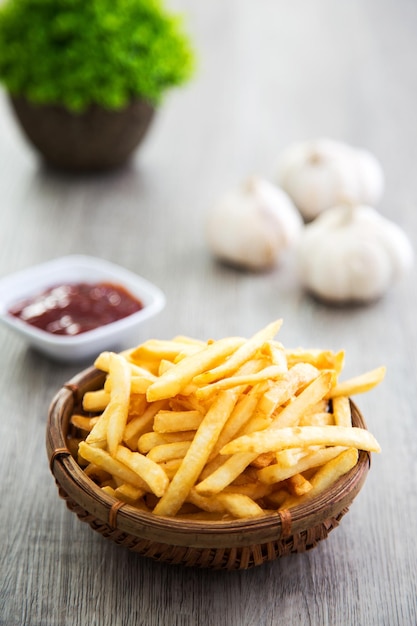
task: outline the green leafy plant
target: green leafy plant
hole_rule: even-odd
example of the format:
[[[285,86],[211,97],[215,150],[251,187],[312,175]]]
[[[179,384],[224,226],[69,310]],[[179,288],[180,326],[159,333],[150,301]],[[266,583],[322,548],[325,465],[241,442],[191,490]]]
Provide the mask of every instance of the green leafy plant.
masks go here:
[[[35,104],[59,104],[72,111],[81,112],[94,103],[109,109],[121,109],[134,98],[142,98],[157,106],[167,89],[183,84],[191,77],[194,65],[194,53],[188,37],[183,30],[180,18],[167,12],[159,0],[10,0],[0,8],[0,80],[12,96],[21,96]]]

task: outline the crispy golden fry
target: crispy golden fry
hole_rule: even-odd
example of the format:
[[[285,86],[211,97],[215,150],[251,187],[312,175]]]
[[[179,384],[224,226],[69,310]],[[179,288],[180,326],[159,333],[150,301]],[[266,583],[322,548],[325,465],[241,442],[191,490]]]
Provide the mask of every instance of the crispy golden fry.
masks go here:
[[[335,424],[341,426],[345,426],[347,427],[352,425],[352,421],[350,403],[349,398],[345,396],[337,396],[332,399],[333,415]]]
[[[95,424],[96,424],[99,418],[97,417],[87,417],[82,415],[74,414],[71,417],[71,424],[77,428],[85,431],[90,432]]]
[[[221,493],[216,498],[232,516],[238,518],[252,518],[264,515],[263,509],[253,500],[249,497],[245,495],[237,493]]]
[[[201,411],[195,410],[175,411],[171,410],[161,410],[155,415],[154,422],[154,431],[161,433],[165,433],[183,431],[197,430],[204,416]]]
[[[87,412],[102,412],[107,406],[110,401],[110,393],[103,389],[101,389],[94,391],[86,392],[83,397],[83,409]]]
[[[152,376],[149,372],[148,376],[132,376],[131,381],[131,389],[132,393],[141,394],[145,394],[149,386],[156,380],[156,376]]]
[[[312,468],[317,467],[326,463],[337,456],[346,449],[342,446],[333,446],[331,447],[324,447],[319,450],[313,451],[304,455],[292,465],[283,466],[280,462],[268,466],[258,471],[258,477],[260,481],[266,484],[271,484],[278,483]]]
[[[256,459],[258,455],[251,452],[241,452],[233,455],[225,460],[223,464],[206,478],[195,486],[195,491],[201,495],[208,496],[219,493],[226,487],[232,483],[247,467],[251,463]]]
[[[246,362],[252,358],[259,349],[267,342],[272,339],[278,332],[282,324],[282,320],[277,320],[258,332],[250,339],[242,343],[242,345],[222,363],[216,367],[196,377],[196,383],[200,385],[205,385],[209,383],[231,375],[235,372]]]
[[[164,444],[189,441],[192,441],[195,435],[195,431],[182,431],[171,433],[165,433],[163,434],[153,431],[142,434],[137,443],[137,448],[142,454],[146,454],[156,447]]]
[[[290,477],[287,482],[287,486],[291,494],[297,496],[301,496],[309,492],[312,488],[312,484],[306,479],[305,479],[303,475],[298,473]]]
[[[93,463],[89,463],[84,469],[85,474],[91,478],[95,482],[99,484],[105,483],[111,479],[111,475],[106,471],[99,467]]]
[[[128,363],[122,356],[112,353],[110,356],[110,374],[112,385],[110,396],[110,402],[106,409],[109,414],[107,425],[107,443],[110,454],[115,455],[118,447],[122,440],[127,421],[130,399],[130,373]]]
[[[139,346],[130,353],[130,358],[133,362],[154,361],[159,361],[163,360],[170,361],[174,361],[177,356],[181,353],[194,353],[196,349],[200,349],[204,347],[204,342],[198,342],[183,338],[184,339],[178,338],[171,340],[160,340],[152,339],[145,342]]]
[[[101,488],[103,492],[110,496],[114,498],[116,498],[116,490],[112,487],[109,485],[105,485]]]
[[[123,483],[114,490],[114,497],[118,499],[122,500],[127,503],[135,504],[145,493],[145,491],[133,486],[126,483]]]
[[[119,445],[116,454],[116,459],[125,465],[140,477],[158,497],[162,496],[165,492],[169,483],[169,479],[161,467],[147,456],[142,455],[138,452],[133,452],[124,447]]]
[[[214,498],[209,498],[202,496],[195,491],[195,489],[191,489],[187,497],[187,501],[193,504],[198,507],[203,511],[209,513],[215,513],[222,514],[226,511],[225,507],[221,502]]]
[[[311,447],[307,448],[300,447],[302,448],[290,448],[279,451],[275,453],[276,457],[276,463],[285,468],[289,468],[293,466],[303,457],[311,451]]]
[[[335,423],[334,414],[327,412],[313,412],[301,416],[299,423],[300,426],[304,426],[308,425],[317,426],[334,425]]]
[[[220,362],[235,351],[238,347],[244,344],[244,340],[240,338],[227,338],[213,343],[195,353],[183,359],[174,367],[169,369],[162,375],[151,385],[147,388],[147,398],[149,402],[172,397],[180,393],[193,378],[212,365]]]
[[[177,442],[165,443],[154,446],[148,453],[146,458],[151,459],[157,463],[160,463],[179,458],[184,458],[190,447],[192,441],[181,441]]]
[[[108,424],[110,417],[110,410],[108,405],[95,424],[92,429],[89,433],[85,441],[90,445],[95,447],[104,448],[106,447],[107,441]]]
[[[386,367],[380,367],[371,371],[343,382],[339,383],[330,390],[329,397],[333,398],[337,396],[349,396],[367,392],[379,384],[384,379],[386,371]]]
[[[182,462],[182,458],[176,458],[178,459],[174,459],[167,461],[159,463],[161,467],[165,472],[169,478],[171,480],[178,470]]]
[[[329,426],[304,426],[302,427],[291,427],[272,429],[267,429],[263,431],[243,436],[229,443],[221,450],[221,454],[234,454],[242,452],[249,452],[259,454],[273,450],[279,450],[287,448],[316,445],[333,446],[341,445],[347,447],[353,446],[358,449],[373,452],[380,452],[380,446],[370,432],[364,429],[355,427]]]

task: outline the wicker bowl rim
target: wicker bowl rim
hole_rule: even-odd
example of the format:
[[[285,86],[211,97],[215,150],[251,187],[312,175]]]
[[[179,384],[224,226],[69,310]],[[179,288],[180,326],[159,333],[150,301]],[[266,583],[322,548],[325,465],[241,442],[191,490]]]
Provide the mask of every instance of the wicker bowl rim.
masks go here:
[[[70,453],[66,440],[71,415],[86,391],[101,388],[106,374],[91,366],[77,374],[56,393],[49,407],[46,437],[46,445],[50,468],[59,490],[59,495],[65,499],[69,508],[101,534],[120,543],[120,532],[124,538],[123,543],[135,551],[140,550],[129,545],[129,539],[149,545],[172,546],[200,551],[209,550],[240,550],[258,545],[264,546],[276,542],[294,541],[294,537],[322,527],[316,542],[313,535],[311,545],[303,545],[303,541],[296,541],[290,552],[298,552],[312,547],[337,525],[364,484],[370,465],[370,456],[368,452],[360,451],[357,465],[329,489],[308,502],[287,510],[256,519],[209,522],[168,518],[141,511],[104,493],[84,472]],[[365,421],[355,404],[351,401],[353,426],[366,428]],[[275,550],[273,557],[262,557],[262,562],[282,555]],[[117,538],[111,535],[115,530]],[[159,556],[159,560],[165,560],[163,556]]]

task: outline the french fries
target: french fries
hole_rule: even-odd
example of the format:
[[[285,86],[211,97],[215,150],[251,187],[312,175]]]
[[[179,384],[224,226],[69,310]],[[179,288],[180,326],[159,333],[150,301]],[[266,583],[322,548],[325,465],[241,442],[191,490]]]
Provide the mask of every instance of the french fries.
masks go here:
[[[77,451],[77,460],[87,473],[108,495],[155,515],[212,521],[224,519],[254,518],[296,506],[325,490],[357,463],[358,451],[380,452],[379,444],[370,432],[352,425],[349,396],[369,391],[383,380],[386,368],[380,367],[349,380],[340,381],[345,355],[327,350],[286,349],[275,338],[283,321],[277,320],[249,338],[233,337],[205,342],[182,336],[169,340],[149,340],[137,347],[120,353],[102,352],[94,364],[106,374],[104,388],[84,394],[83,411],[77,410],[71,418],[73,443],[68,448]]]

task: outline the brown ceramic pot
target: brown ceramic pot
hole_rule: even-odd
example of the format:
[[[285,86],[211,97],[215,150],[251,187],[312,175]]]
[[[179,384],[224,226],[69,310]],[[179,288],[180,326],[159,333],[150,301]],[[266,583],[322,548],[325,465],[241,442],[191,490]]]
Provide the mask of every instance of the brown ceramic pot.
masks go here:
[[[118,167],[127,161],[144,137],[152,120],[155,110],[149,103],[139,100],[134,100],[124,109],[116,111],[107,110],[94,105],[82,114],[72,113],[63,107],[54,105],[35,105],[20,97],[10,97],[12,107],[26,137],[49,164],[62,169],[77,171],[99,171]]]

